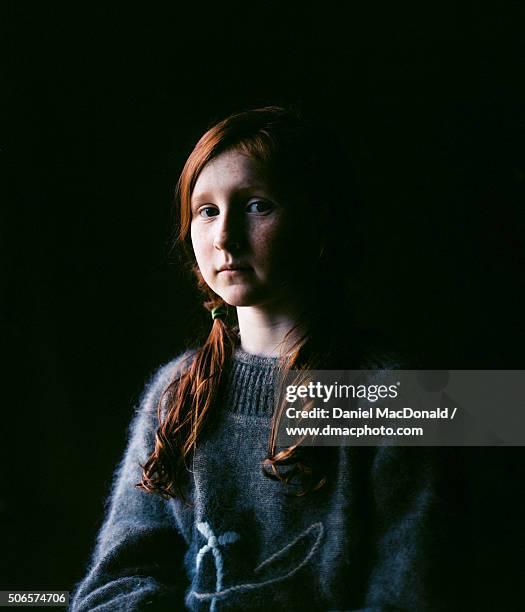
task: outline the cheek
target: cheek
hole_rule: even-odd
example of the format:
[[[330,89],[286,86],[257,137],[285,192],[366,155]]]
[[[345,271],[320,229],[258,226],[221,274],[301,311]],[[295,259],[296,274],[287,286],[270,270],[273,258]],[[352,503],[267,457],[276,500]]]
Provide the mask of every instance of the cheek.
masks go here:
[[[203,277],[206,273],[206,269],[209,265],[211,260],[210,258],[209,247],[205,232],[198,230],[192,225],[191,230],[191,241],[196,260]]]
[[[292,237],[292,228],[289,227],[284,218],[279,218],[266,222],[256,224],[250,232],[252,249],[260,258],[269,262],[282,258],[285,254],[286,246],[290,241]]]
[[[258,228],[252,235],[251,245],[252,249],[260,259],[265,260],[272,258],[278,246],[279,238],[270,228]]]
[[[306,227],[304,223],[296,222],[292,220],[283,219],[275,225],[261,226],[252,234],[252,247],[261,268],[265,270],[265,274],[280,282],[303,284],[309,278],[316,263],[320,247],[318,234],[314,229]]]

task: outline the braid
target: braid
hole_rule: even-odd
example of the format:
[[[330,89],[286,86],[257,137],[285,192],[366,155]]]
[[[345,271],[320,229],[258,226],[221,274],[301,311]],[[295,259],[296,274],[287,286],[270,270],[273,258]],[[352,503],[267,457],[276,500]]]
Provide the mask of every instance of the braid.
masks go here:
[[[166,498],[179,496],[184,497],[182,487],[187,457],[194,452],[197,441],[209,416],[217,396],[225,363],[231,356],[235,347],[236,335],[235,331],[225,317],[215,317],[207,340],[197,352],[189,369],[173,380],[163,393],[157,408],[160,426],[157,430],[154,449],[143,468],[142,482],[137,486],[151,493],[157,493]],[[208,310],[224,305],[223,301],[211,300],[204,304]],[[166,397],[167,405],[164,416],[163,411]]]

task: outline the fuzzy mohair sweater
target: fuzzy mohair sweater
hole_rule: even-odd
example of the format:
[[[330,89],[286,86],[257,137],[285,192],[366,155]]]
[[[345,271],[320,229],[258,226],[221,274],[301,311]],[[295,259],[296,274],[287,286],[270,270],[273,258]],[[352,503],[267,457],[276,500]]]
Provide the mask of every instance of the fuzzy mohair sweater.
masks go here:
[[[158,423],[156,409],[162,391],[192,358],[190,352],[160,368],[146,388],[130,426],[128,447],[115,475],[106,514],[86,576],[75,588],[71,605],[72,612],[155,610],[342,610],[397,611],[511,609],[512,593],[503,608],[493,608],[487,589],[480,582],[480,562],[474,556],[487,553],[483,546],[476,548],[476,520],[473,528],[465,518],[470,504],[464,484],[464,463],[459,449],[383,447],[333,448],[329,481],[319,491],[298,497],[294,488],[265,477],[260,464],[266,456],[274,399],[275,359],[250,355],[238,349],[227,369],[221,403],[196,452],[188,482],[189,505],[177,499],[166,500],[134,487],[141,479],[141,466],[152,451]]]

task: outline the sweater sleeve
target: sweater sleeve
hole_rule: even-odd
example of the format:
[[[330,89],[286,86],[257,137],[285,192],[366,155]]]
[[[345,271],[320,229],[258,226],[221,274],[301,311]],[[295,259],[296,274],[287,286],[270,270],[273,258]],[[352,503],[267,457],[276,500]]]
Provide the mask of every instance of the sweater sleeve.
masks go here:
[[[168,502],[155,494],[149,494],[135,486],[141,479],[142,467],[153,447],[157,424],[157,404],[163,391],[171,380],[187,364],[188,352],[159,369],[146,387],[129,429],[128,445],[122,460],[116,469],[104,521],[99,533],[87,574],[75,588],[70,608],[72,612],[97,611],[151,610],[164,609],[170,605],[174,610],[181,606],[187,585],[183,562],[185,543],[178,529]]]
[[[383,447],[376,450],[371,472],[372,494],[375,510],[373,515],[375,544],[366,603],[373,608],[413,611],[434,610],[470,610],[468,594],[472,592],[467,569],[469,544],[467,536],[460,524],[463,503],[464,487],[460,458],[455,449],[424,447]]]

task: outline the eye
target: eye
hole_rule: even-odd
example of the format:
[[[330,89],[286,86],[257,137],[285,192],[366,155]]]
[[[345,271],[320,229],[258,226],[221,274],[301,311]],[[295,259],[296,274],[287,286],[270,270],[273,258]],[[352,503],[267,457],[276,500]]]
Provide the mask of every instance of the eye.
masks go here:
[[[198,212],[199,216],[206,218],[217,216],[219,213],[218,209],[214,207],[210,206],[206,206],[201,208]]]
[[[263,200],[252,200],[247,206],[247,211],[251,213],[260,214],[264,214],[268,213],[273,210],[274,206],[271,202]]]

